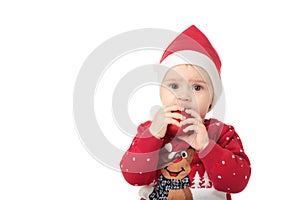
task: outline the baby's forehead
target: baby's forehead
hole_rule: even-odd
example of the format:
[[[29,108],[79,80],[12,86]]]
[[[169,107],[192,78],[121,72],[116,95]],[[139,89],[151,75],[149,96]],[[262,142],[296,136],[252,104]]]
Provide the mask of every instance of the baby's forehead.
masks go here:
[[[212,82],[211,81],[209,76],[207,72],[201,67],[189,64],[183,64],[181,65],[177,65],[170,68],[167,72],[165,76],[164,81],[168,80],[169,79],[176,79],[191,80],[195,80],[204,81],[208,83]]]

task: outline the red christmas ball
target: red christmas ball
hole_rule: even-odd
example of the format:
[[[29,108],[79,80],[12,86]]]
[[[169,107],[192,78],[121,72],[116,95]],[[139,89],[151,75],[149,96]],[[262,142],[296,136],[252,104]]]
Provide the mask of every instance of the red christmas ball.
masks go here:
[[[186,132],[188,133],[183,132],[183,128],[184,130],[188,125],[189,124],[179,127],[173,124],[169,124],[167,128],[166,136],[171,137],[180,136],[178,135],[187,134],[191,132],[192,131]],[[187,118],[191,118],[191,115],[189,114],[184,111],[179,111],[179,110],[177,111],[173,111],[181,114],[183,115],[183,116]],[[178,122],[182,121],[178,119],[177,119]]]

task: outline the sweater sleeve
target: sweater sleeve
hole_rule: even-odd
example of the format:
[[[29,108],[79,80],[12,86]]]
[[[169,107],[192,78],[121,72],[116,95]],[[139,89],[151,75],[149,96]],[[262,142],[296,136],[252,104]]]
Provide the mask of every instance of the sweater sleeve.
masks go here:
[[[217,190],[230,193],[237,193],[243,190],[246,186],[250,177],[251,171],[250,162],[247,156],[244,151],[241,140],[237,133],[235,131],[233,127],[218,122],[211,125],[214,126],[218,126],[220,131],[214,139],[212,136],[206,148],[199,152],[197,152],[199,157],[203,163],[208,175],[214,186]]]
[[[158,139],[151,134],[149,130],[151,123],[152,122],[148,121],[139,126],[137,130],[137,134],[133,140],[128,150],[126,151],[121,160],[120,165],[121,170],[124,177],[127,182],[132,185],[148,185],[153,182],[156,178],[158,172],[157,167],[159,156],[159,151],[163,144],[163,139]]]

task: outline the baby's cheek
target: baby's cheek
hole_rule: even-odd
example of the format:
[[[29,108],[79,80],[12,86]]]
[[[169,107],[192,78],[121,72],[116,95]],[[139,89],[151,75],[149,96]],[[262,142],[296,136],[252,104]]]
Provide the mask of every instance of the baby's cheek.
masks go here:
[[[202,119],[203,119],[210,110],[210,105],[212,104],[212,100],[211,99],[207,97],[208,98],[202,99],[203,100],[199,101],[198,106],[199,112]]]
[[[168,90],[166,89],[161,89],[160,96],[162,103],[165,106],[170,106],[176,104],[176,102],[177,102],[174,94]]]

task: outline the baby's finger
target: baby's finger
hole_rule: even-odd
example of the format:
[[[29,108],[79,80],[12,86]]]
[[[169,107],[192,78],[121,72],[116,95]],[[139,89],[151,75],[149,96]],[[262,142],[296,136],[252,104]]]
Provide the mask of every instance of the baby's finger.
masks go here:
[[[174,112],[168,112],[164,115],[168,118],[172,118],[182,120],[186,119],[187,118],[180,113]]]
[[[181,127],[181,125],[176,119],[170,118],[166,118],[165,122],[167,123],[165,124],[171,124],[175,125],[179,127]]]
[[[183,120],[179,123],[183,126],[189,124],[199,125],[198,124],[200,123],[199,119],[193,118],[188,118]]]
[[[199,128],[199,126],[194,124],[192,125],[188,126],[182,130],[184,131],[182,132],[188,133],[186,132],[192,131],[197,132]]]
[[[202,120],[202,119],[199,113],[192,109],[187,109],[184,111],[192,116],[192,117],[197,118]]]
[[[177,110],[182,111],[184,110],[184,108],[178,105],[171,105],[173,106],[168,106],[164,107],[164,111],[166,112],[179,111]]]

